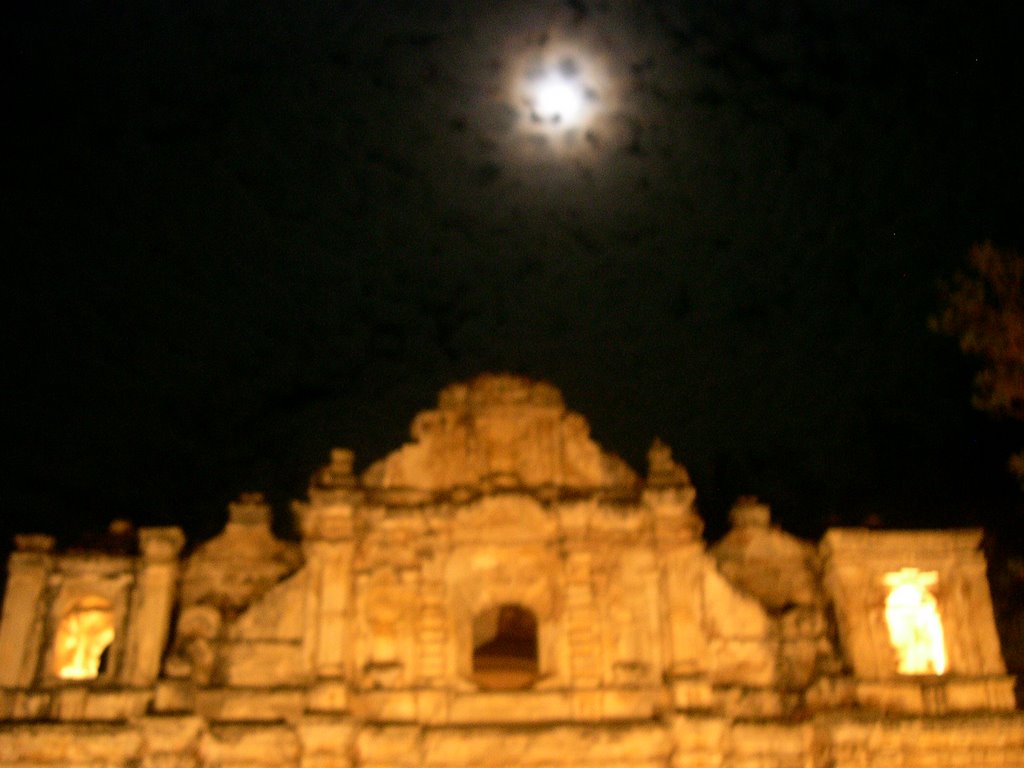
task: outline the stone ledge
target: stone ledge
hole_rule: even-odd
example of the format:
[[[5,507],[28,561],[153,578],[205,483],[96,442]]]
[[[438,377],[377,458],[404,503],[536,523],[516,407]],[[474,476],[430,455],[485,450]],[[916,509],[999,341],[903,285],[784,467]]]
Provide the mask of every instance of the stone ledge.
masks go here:
[[[908,678],[880,681],[853,680],[856,704],[869,710],[911,714],[940,715],[964,712],[976,712],[1011,711],[1015,709],[1014,687],[1015,677],[1008,675],[996,675],[981,677],[946,677]]]
[[[148,688],[94,688],[84,685],[71,685],[47,689],[31,689],[9,688],[0,689],[0,719],[13,721],[26,720],[80,721],[117,722],[140,717],[146,712],[153,698],[153,690]]]
[[[815,717],[816,764],[844,767],[875,768],[897,765],[913,768],[956,768],[960,766],[985,767],[1024,766],[1024,713],[1019,712],[948,715],[937,717],[916,717],[872,716],[862,713],[839,713]]]
[[[230,765],[247,766],[265,765],[270,766],[295,765],[301,751],[301,746],[297,735],[293,729],[287,726],[215,725],[200,737],[199,754],[204,764],[224,766]]]
[[[498,759],[502,765],[642,765],[648,762],[664,765],[673,748],[667,729],[656,723],[627,723],[598,726],[571,725],[483,727],[470,729],[449,727],[423,730],[419,742],[424,766],[462,766],[495,765]]]
[[[298,721],[304,713],[306,702],[306,690],[298,688],[279,689],[263,688],[238,689],[234,688],[197,690],[195,708],[196,714],[214,722],[230,723],[235,722],[259,722]]]
[[[37,764],[68,765],[83,764],[106,765],[124,764],[138,756],[142,745],[142,736],[137,728],[121,724],[67,723],[29,724],[0,724],[0,765],[20,765]]]
[[[886,768],[893,765],[938,768],[966,765],[999,768],[1024,765],[1024,712],[962,714],[930,717],[899,716],[852,712],[837,712],[794,723],[693,714],[672,715],[664,719],[586,724],[574,723],[422,726],[410,724],[363,725],[334,715],[304,716],[294,723],[255,723],[211,724],[195,716],[149,716],[127,724],[91,723],[9,723],[0,725],[0,766],[190,765],[247,766],[375,766],[391,768],[468,768],[472,766],[522,765],[555,768],[614,765],[635,768],[713,766],[818,766]]]

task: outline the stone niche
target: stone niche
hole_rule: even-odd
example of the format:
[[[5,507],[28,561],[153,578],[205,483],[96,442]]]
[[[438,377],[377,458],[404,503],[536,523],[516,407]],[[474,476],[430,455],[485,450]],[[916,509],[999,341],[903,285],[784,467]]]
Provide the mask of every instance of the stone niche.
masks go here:
[[[843,656],[855,682],[857,700],[861,705],[913,712],[930,711],[939,713],[976,710],[1008,710],[1014,708],[1013,679],[1007,675],[996,631],[979,530],[925,531],[880,531],[857,529],[840,529],[827,532],[821,544],[825,587],[833,605]]]
[[[16,537],[17,550],[11,556],[0,633],[0,701],[7,717],[107,720],[139,715],[148,707],[166,647],[177,585],[178,554],[185,540],[179,528],[133,528],[123,521],[115,521],[107,535],[99,539],[95,548],[55,552],[53,538],[37,535]]]
[[[307,498],[292,504],[299,541],[283,541],[272,533],[270,505],[253,492],[230,504],[223,532],[183,552],[178,528],[132,528],[122,523],[88,546],[59,553],[48,535],[21,535],[11,559],[0,632],[0,766],[267,766],[297,768],[514,766],[603,768],[925,766],[1024,766],[1024,720],[1015,707],[998,646],[977,531],[829,531],[819,545],[793,537],[772,524],[770,507],[750,496],[736,502],[727,536],[708,547],[689,474],[666,444],[654,440],[643,477],[600,446],[553,386],[511,375],[484,375],[442,390],[436,407],[413,418],[410,441],[357,474],[352,452],[337,448],[311,478]]]

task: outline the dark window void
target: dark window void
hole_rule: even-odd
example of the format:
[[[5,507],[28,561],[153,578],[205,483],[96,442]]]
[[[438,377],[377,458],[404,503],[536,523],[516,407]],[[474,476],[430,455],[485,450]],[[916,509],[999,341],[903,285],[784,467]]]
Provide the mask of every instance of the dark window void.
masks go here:
[[[473,678],[482,688],[511,690],[529,688],[538,677],[537,619],[531,611],[519,605],[505,604],[488,609],[475,618],[473,628]]]

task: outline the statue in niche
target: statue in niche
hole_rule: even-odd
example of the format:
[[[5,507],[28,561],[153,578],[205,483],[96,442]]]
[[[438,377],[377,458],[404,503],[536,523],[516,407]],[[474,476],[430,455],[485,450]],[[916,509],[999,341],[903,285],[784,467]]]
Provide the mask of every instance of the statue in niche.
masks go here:
[[[174,646],[166,662],[165,671],[169,677],[190,678],[197,683],[205,685],[211,681],[216,659],[214,645],[220,630],[222,621],[220,611],[210,605],[195,605],[185,610],[179,619]]]
[[[59,678],[67,680],[83,680],[96,679],[104,670],[106,654],[115,637],[112,608],[107,600],[97,597],[87,597],[74,604],[61,620],[57,629],[54,646],[54,670]]]
[[[390,569],[381,569],[374,576],[368,590],[365,614],[368,632],[369,658],[363,669],[366,683],[371,687],[393,687],[399,684],[403,671],[400,645],[402,641],[403,619],[414,607],[415,603],[408,590],[401,585]]]
[[[898,655],[898,673],[903,674],[942,674],[946,671],[947,663],[943,629],[936,599],[929,589],[937,583],[938,575],[936,571],[923,572],[915,568],[904,568],[899,571],[886,574],[884,578],[885,585],[890,588],[885,607],[885,615],[891,642]]]

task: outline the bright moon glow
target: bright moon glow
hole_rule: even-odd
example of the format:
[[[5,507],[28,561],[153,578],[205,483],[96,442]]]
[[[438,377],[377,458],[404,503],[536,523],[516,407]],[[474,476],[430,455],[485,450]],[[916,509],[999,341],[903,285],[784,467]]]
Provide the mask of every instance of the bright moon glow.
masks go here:
[[[585,104],[585,94],[580,83],[557,72],[545,74],[536,85],[533,108],[538,118],[544,121],[568,125],[575,124],[582,114]]]
[[[599,106],[605,107],[603,94],[599,97],[598,90],[606,90],[593,61],[580,53],[563,50],[559,53],[553,52],[524,64],[517,87],[520,102],[527,107],[528,127],[550,135],[563,133],[568,137],[578,130],[591,128]]]
[[[927,590],[937,583],[937,571],[922,572],[915,568],[904,568],[899,571],[885,574],[884,584],[890,588],[885,607],[885,616],[889,631],[890,641],[898,654],[898,673],[903,674],[943,674],[947,667],[947,661],[942,624],[935,597]]]
[[[63,618],[58,626],[54,646],[54,667],[59,678],[70,680],[84,680],[98,678],[103,653],[114,639],[113,619],[110,605],[100,598],[81,601]]]

